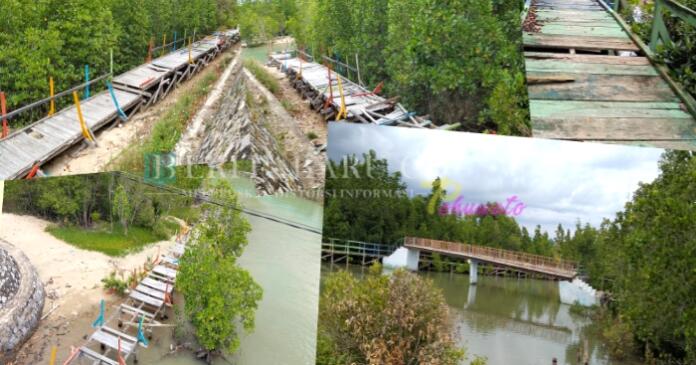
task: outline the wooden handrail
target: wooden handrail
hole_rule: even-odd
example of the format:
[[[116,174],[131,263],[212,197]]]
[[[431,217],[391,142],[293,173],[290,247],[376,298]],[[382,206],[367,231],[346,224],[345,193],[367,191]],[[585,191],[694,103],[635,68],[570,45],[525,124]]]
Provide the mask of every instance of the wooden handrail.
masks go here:
[[[571,271],[577,271],[577,263],[568,260],[556,259],[550,257],[522,252],[506,250],[497,248],[459,243],[412,237],[405,237],[405,246],[429,249],[448,251],[458,253],[472,257],[478,257],[514,261],[520,264],[528,264]]]

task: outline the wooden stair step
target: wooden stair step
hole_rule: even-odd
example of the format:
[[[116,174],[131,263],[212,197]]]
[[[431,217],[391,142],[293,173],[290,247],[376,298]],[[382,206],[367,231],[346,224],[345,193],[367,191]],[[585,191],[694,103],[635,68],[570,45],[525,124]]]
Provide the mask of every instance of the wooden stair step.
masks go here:
[[[98,353],[95,351],[83,346],[80,349],[81,354],[83,354],[100,362],[99,363],[99,364],[104,363],[110,365],[119,365],[118,362]]]

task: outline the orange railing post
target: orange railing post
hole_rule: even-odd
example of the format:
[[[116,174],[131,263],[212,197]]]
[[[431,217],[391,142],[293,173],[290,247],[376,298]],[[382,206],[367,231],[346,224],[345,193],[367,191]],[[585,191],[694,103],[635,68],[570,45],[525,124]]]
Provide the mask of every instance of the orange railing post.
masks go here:
[[[9,127],[7,122],[6,113],[7,115],[5,94],[4,92],[0,92],[0,111],[2,115],[2,129],[1,136],[2,138],[6,138],[9,134]]]

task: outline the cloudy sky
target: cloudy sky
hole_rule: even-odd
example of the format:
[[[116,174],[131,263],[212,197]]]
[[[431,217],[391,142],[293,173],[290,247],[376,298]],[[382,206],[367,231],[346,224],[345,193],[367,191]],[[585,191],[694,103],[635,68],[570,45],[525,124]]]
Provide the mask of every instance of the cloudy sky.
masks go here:
[[[603,218],[613,218],[630,198],[641,182],[651,182],[659,175],[658,162],[662,153],[662,149],[591,143],[557,141],[532,138],[494,136],[468,133],[337,123],[330,123],[328,155],[335,162],[353,153],[359,156],[371,149],[376,151],[378,157],[388,159],[390,171],[401,171],[409,190],[415,193],[427,194],[434,179],[441,176],[451,199],[461,195],[466,203],[500,202],[503,206],[509,197],[516,195],[526,206],[521,215],[516,217],[519,223],[531,230],[538,224],[552,235],[558,223],[570,229],[579,220],[598,227]]]

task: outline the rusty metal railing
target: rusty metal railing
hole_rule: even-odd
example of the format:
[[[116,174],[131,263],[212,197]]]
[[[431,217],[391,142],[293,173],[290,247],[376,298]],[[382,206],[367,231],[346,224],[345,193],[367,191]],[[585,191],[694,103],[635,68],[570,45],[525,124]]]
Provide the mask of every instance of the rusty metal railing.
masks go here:
[[[565,260],[522,252],[468,244],[413,237],[406,237],[404,240],[404,246],[419,249],[428,249],[436,251],[452,253],[493,262],[502,263],[516,264],[521,267],[535,267],[553,269],[575,273],[577,272],[578,264],[572,261]]]

